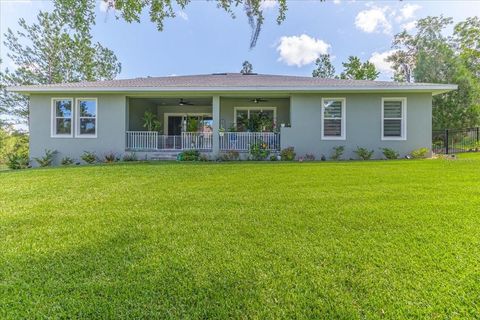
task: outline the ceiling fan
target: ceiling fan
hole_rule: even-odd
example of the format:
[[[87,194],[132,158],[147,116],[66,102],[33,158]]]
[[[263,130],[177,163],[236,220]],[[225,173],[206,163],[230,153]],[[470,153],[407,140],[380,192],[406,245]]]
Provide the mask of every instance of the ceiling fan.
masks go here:
[[[268,100],[261,98],[256,98],[249,100],[253,102],[256,103],[267,102]]]
[[[179,106],[190,105],[194,105],[193,103],[186,101],[182,98],[181,98],[179,102]]]

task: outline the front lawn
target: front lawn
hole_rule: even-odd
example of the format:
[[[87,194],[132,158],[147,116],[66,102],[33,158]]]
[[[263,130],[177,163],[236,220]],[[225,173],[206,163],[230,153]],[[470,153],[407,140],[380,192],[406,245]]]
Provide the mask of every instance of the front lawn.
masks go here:
[[[403,319],[408,318],[474,318],[480,315],[480,158],[451,160],[291,163],[235,163],[213,164],[145,163],[0,172],[0,318],[273,318]]]

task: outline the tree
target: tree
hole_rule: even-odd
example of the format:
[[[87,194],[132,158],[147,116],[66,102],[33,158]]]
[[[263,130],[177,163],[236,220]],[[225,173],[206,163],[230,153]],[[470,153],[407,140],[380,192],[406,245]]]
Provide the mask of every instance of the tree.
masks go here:
[[[135,1],[129,0],[103,0],[106,4],[108,8],[114,10],[117,18],[121,18],[129,23],[136,22],[140,22],[141,13],[145,10],[148,10],[151,22],[155,23],[159,31],[163,31],[164,27],[164,22],[166,18],[172,18],[176,17],[175,6],[183,10],[192,0],[139,0]],[[223,10],[235,18],[234,9],[243,5],[243,10],[247,17],[252,31],[250,42],[250,48],[255,47],[264,21],[263,8],[262,4],[265,0],[214,0],[219,8]],[[55,0],[56,7],[63,16],[68,16],[76,26],[90,24],[87,20],[91,20],[95,13],[96,0]],[[276,0],[278,5],[277,24],[281,24],[286,19],[287,4],[287,0]],[[87,15],[83,14],[85,12],[89,13]]]
[[[314,77],[327,78],[334,78],[335,76],[335,69],[331,62],[329,54],[323,54],[318,58],[317,58],[315,62],[317,68],[312,71],[312,76]]]
[[[376,69],[375,65],[368,61],[362,63],[359,57],[354,56],[350,56],[347,62],[342,63],[344,70],[340,76],[341,79],[362,80],[373,80],[377,79],[380,73]]]
[[[457,51],[460,52],[460,57],[467,68],[472,71],[477,78],[480,78],[480,19],[477,15],[466,19],[466,21],[460,22],[454,27],[453,42]]]
[[[99,43],[93,43],[89,28],[79,22],[77,30],[74,20],[65,19],[60,12],[55,9],[52,13],[40,12],[37,17],[37,22],[29,26],[23,18],[19,20],[20,31],[14,32],[10,29],[4,34],[5,38],[4,44],[8,50],[7,55],[17,67],[14,71],[0,69],[0,109],[6,110],[11,115],[26,120],[28,113],[28,97],[21,95],[7,92],[5,86],[45,84],[113,79],[120,72],[121,66],[113,52]]]
[[[427,17],[417,22],[417,33],[409,34],[405,31],[394,36],[393,47],[397,50],[388,59],[394,66],[394,79],[398,81],[436,83],[453,83],[458,84],[458,90],[433,97],[433,128],[437,129],[469,127],[478,125],[480,118],[480,82],[477,77],[480,69],[479,57],[480,39],[480,22],[477,17],[471,18],[459,23],[455,26],[453,35],[449,37],[445,35],[445,29],[453,23],[451,18],[441,16],[437,17]]]
[[[240,72],[243,74],[248,74],[253,72],[253,68],[252,64],[248,61],[244,61],[242,65],[242,68]]]

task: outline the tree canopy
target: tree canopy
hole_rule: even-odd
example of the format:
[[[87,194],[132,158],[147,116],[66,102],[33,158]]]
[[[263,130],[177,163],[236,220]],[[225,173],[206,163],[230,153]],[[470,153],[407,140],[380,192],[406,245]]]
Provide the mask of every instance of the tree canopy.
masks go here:
[[[436,83],[454,83],[459,85],[458,90],[433,97],[433,125],[434,129],[470,127],[479,125],[480,115],[480,19],[475,16],[455,25],[451,36],[446,36],[446,30],[453,22],[452,18],[440,16],[438,17],[427,17],[417,22],[417,33],[411,34],[405,31],[395,35],[392,46],[396,51],[387,59],[392,63],[394,71],[394,79],[398,81]]]
[[[113,10],[117,18],[130,23],[135,22],[140,22],[141,15],[144,10],[148,11],[150,21],[155,24],[159,31],[163,31],[165,19],[176,17],[176,7],[182,10],[193,0],[139,0],[135,1],[129,0],[101,0],[105,2],[108,8]],[[235,8],[242,7],[247,18],[252,31],[250,42],[250,48],[255,47],[261,31],[264,21],[263,4],[264,0],[211,0],[216,2],[218,8],[222,9],[233,18],[235,18]],[[73,24],[79,27],[79,25],[89,25],[94,17],[96,0],[55,0],[56,7],[64,16],[69,16]],[[287,8],[287,0],[276,0],[278,7],[276,22],[280,24],[285,20]]]
[[[340,75],[341,79],[366,80],[373,80],[377,79],[380,73],[376,69],[375,65],[368,61],[362,63],[359,57],[353,56],[349,56],[348,61],[342,63],[344,70]]]
[[[253,65],[248,61],[244,61],[242,64],[242,68],[240,72],[243,74],[248,74],[253,72]]]
[[[0,70],[0,109],[12,116],[26,120],[28,115],[28,97],[21,95],[7,92],[5,86],[43,84],[113,79],[120,72],[121,66],[114,52],[98,43],[94,43],[90,31],[90,25],[76,24],[75,19],[68,18],[56,9],[51,12],[40,12],[37,17],[37,21],[29,26],[23,18],[19,20],[20,30],[15,32],[10,29],[4,34],[5,38],[4,43],[7,49],[7,55],[13,62],[17,66],[15,70]],[[89,15],[86,11],[84,19],[89,21]]]
[[[332,63],[331,64],[330,55],[328,54],[322,54],[316,59],[315,63],[316,67],[317,68],[312,71],[312,77],[329,78],[334,78],[335,76],[335,69]]]

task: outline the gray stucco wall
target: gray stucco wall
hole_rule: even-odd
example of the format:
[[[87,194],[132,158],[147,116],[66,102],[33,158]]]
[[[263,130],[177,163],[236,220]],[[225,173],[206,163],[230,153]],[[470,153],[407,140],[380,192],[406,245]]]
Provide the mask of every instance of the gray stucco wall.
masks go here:
[[[403,156],[415,149],[422,147],[431,148],[431,93],[416,94],[335,94],[293,94],[290,99],[270,99],[261,106],[277,106],[277,123],[291,123],[291,128],[281,128],[281,147],[294,146],[298,156],[313,153],[318,159],[323,155],[330,157],[333,146],[342,145],[346,147],[344,158],[357,158],[353,152],[357,146],[364,147],[374,150],[376,159],[382,157],[380,147],[393,148]],[[83,151],[94,151],[99,157],[110,151],[122,155],[125,151],[125,132],[127,127],[131,130],[143,130],[141,119],[146,109],[156,113],[162,121],[164,112],[211,112],[212,106],[184,106],[180,110],[179,106],[160,106],[149,103],[131,103],[125,95],[115,94],[81,95],[64,93],[57,95],[32,95],[30,111],[30,154],[31,158],[43,155],[45,149],[57,149],[56,164],[65,155],[79,160]],[[98,115],[97,138],[51,138],[51,101],[52,97],[96,97],[98,101]],[[381,141],[381,98],[392,97],[407,97],[407,141]],[[329,141],[321,139],[321,97],[346,97],[346,140]],[[220,98],[220,119],[228,129],[234,120],[234,107],[257,106],[244,98]]]
[[[309,94],[291,95],[291,128],[281,128],[281,147],[294,146],[298,157],[312,152],[318,159],[324,154],[328,159],[332,153],[332,147],[340,145],[345,145],[344,159],[357,158],[353,151],[358,147],[365,147],[375,151],[374,158],[382,158],[381,147],[392,148],[404,156],[415,149],[423,147],[431,148],[431,125],[432,99],[431,94],[345,94],[330,94],[321,95]],[[381,141],[381,120],[382,97],[407,97],[407,141]],[[339,97],[346,98],[346,140],[321,140],[321,101],[322,97]]]
[[[76,95],[63,93],[58,95],[32,95],[30,98],[30,158],[37,157],[44,155],[45,149],[53,149],[58,151],[56,156],[55,163],[59,163],[60,159],[67,155],[78,161],[84,151],[89,151],[96,152],[98,156],[102,156],[108,152],[114,152],[120,155],[124,153],[125,147],[126,107],[126,97],[122,95]],[[52,97],[70,98],[85,97],[96,97],[98,101],[97,130],[97,138],[51,138],[51,101]]]

